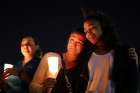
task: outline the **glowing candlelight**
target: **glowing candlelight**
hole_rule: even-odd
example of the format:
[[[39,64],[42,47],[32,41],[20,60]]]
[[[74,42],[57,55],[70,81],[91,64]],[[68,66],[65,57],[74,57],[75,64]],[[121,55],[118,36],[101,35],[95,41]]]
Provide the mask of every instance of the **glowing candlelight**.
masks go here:
[[[51,78],[56,79],[58,73],[61,67],[61,58],[59,54],[53,52],[49,52],[48,54],[47,52],[47,59],[48,67],[48,71],[47,78]]]
[[[13,68],[13,65],[11,64],[4,64],[4,70],[6,70],[8,68]]]
[[[48,57],[49,72],[53,75],[51,76],[56,76],[56,75],[58,71],[58,57]]]

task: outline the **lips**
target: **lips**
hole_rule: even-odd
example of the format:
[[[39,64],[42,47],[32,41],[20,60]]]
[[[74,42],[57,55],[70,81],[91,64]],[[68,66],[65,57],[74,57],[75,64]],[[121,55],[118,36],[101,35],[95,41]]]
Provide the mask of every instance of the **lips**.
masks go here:
[[[97,40],[97,38],[93,36],[89,35],[87,38],[91,43],[95,44]]]
[[[92,39],[96,39],[96,37],[94,33],[93,35],[87,34],[86,37],[91,40]]]

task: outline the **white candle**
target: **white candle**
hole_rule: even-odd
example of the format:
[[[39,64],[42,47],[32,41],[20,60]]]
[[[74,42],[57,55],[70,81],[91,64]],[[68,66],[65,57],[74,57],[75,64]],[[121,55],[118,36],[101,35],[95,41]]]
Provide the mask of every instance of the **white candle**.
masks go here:
[[[58,65],[59,62],[58,57],[48,57],[48,60],[49,72],[51,74],[52,78],[55,78],[59,70]]]
[[[11,64],[4,64],[4,70],[8,68],[13,68],[13,65]]]

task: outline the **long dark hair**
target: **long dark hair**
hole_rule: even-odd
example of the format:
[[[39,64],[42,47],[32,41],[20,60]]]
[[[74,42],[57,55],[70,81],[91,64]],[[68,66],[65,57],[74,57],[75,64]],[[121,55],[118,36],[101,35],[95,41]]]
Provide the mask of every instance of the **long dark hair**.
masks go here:
[[[115,29],[115,25],[112,21],[110,16],[106,15],[102,12],[98,11],[92,11],[92,13],[90,12],[89,16],[88,14],[84,17],[83,22],[87,21],[91,21],[92,22],[94,20],[98,21],[100,25],[103,32],[103,33],[100,39],[104,40],[104,41],[108,46],[109,47],[113,48],[120,43],[120,41],[117,33]]]

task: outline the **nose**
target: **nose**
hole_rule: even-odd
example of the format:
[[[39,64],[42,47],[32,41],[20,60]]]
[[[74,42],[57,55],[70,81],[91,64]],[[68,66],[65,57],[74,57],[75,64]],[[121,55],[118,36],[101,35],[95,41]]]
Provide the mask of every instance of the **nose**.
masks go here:
[[[89,35],[91,34],[87,33],[86,34],[86,38],[89,38]]]
[[[90,28],[86,30],[85,33],[86,34],[90,33],[91,34],[96,31],[93,31],[93,29],[90,29]]]
[[[26,45],[21,46],[25,49],[27,49],[28,46]]]
[[[85,32],[85,34],[89,33],[89,30],[83,31]]]
[[[72,42],[73,46],[76,46],[76,42]]]

